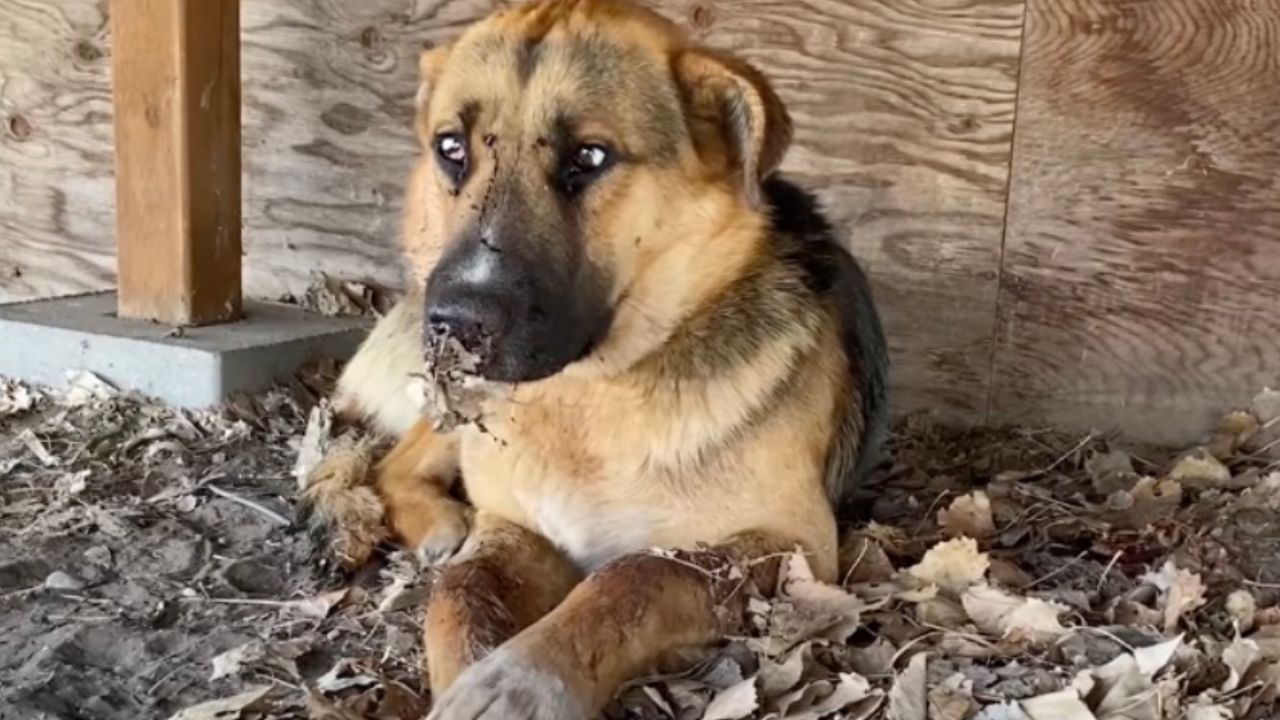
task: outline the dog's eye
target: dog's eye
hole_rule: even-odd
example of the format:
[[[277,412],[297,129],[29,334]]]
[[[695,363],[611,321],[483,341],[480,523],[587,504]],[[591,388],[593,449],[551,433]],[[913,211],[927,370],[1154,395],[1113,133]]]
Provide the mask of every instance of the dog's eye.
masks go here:
[[[447,133],[436,137],[436,150],[439,157],[445,162],[460,168],[466,165],[468,154],[466,144],[461,134]]]
[[[606,171],[613,161],[613,155],[607,147],[597,144],[584,144],[574,149],[562,167],[560,178],[566,193],[570,196],[576,196]]]
[[[604,168],[610,160],[610,154],[607,148],[596,144],[589,144],[581,146],[575,150],[570,170],[575,173],[589,173],[598,171]]]

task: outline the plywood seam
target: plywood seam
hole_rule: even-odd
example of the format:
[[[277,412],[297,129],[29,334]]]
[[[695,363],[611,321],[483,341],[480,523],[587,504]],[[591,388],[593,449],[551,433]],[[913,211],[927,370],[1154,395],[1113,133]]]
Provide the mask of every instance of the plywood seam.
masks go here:
[[[1006,249],[1009,231],[1012,194],[1015,170],[1015,153],[1027,42],[1027,29],[1030,5],[1037,0],[1026,0],[1022,5],[1022,18],[1019,39],[1017,75],[1014,90],[1013,116],[1010,128],[1008,163],[1004,196],[1004,208],[997,265],[997,275],[992,319],[991,344],[986,387],[986,398],[982,421],[982,426],[990,426],[995,396],[995,374],[998,360],[1001,306],[1005,288],[1006,263]]]

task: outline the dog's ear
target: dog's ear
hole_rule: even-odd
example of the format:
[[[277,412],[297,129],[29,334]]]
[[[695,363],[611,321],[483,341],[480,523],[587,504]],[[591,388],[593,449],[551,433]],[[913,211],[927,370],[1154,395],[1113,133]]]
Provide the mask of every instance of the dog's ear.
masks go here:
[[[698,151],[705,154],[709,143],[715,142],[740,173],[743,191],[752,204],[760,204],[760,183],[779,167],[792,138],[792,122],[784,104],[762,73],[746,62],[727,54],[704,48],[682,50],[674,60],[674,74],[683,93]]]
[[[422,137],[426,131],[425,122],[427,109],[432,90],[442,72],[451,50],[452,44],[444,44],[425,50],[420,54],[418,63],[419,75],[419,83],[415,101],[415,108],[417,115],[416,125],[421,139],[426,142],[428,138]]]

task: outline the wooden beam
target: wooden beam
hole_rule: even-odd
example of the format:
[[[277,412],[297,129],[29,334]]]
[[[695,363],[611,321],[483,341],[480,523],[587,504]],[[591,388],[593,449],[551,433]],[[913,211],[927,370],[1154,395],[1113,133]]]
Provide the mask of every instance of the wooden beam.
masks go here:
[[[241,208],[239,0],[111,0],[116,145],[117,231],[120,316],[181,325],[201,325],[235,320],[241,314]]]

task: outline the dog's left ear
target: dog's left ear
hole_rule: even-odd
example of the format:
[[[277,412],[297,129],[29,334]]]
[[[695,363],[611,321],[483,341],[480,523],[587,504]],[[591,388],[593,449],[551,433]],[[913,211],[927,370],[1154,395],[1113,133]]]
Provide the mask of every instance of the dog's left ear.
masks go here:
[[[761,182],[779,167],[792,138],[792,122],[784,104],[762,73],[744,61],[723,53],[703,48],[683,50],[674,60],[674,73],[684,94],[696,145],[700,143],[699,153],[706,151],[708,129],[727,152],[729,161],[739,170],[743,191],[752,205],[760,205]]]

